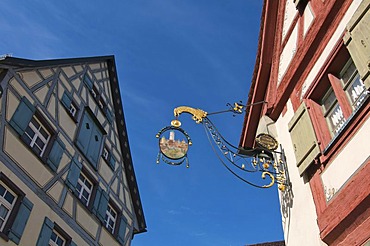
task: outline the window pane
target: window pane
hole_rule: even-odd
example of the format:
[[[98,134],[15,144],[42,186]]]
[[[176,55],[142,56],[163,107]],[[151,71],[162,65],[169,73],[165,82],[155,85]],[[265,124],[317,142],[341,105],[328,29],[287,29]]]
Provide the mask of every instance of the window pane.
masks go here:
[[[57,241],[57,245],[59,246],[63,246],[64,242],[61,238],[58,238]]]
[[[0,231],[3,230],[3,225],[4,227],[7,217],[7,215],[9,211],[5,206],[1,205],[0,208]]]
[[[83,195],[86,199],[87,198],[89,197],[89,193],[85,190],[83,191]]]
[[[9,210],[3,205],[1,205],[0,208],[0,219],[1,217],[4,221]]]
[[[34,137],[35,133],[30,127],[27,127],[26,129],[26,133],[29,137],[31,139]]]
[[[35,126],[36,130],[37,129],[41,126],[40,125],[35,118],[36,117],[32,117],[31,122],[32,125]]]
[[[55,242],[57,237],[56,233],[53,231],[51,236],[51,240]]]
[[[45,130],[44,128],[41,128],[40,131],[41,135],[45,138],[46,141],[48,139],[49,135]]]
[[[360,105],[366,94],[365,93],[366,89],[363,83],[360,78],[359,74],[357,73],[353,80],[352,80],[350,85],[346,88],[346,92],[350,100],[352,107],[355,109]]]
[[[330,128],[333,135],[336,135],[344,124],[345,123],[345,119],[341,108],[340,108],[339,104],[336,104],[336,105],[330,112],[326,117],[329,123]]]
[[[324,112],[325,115],[336,102],[337,100],[333,90],[331,88],[325,96],[322,102],[322,105]]]
[[[342,79],[344,84],[346,85],[351,79],[351,78],[357,70],[352,60],[351,63],[346,69],[342,75]]]
[[[85,180],[85,184],[88,189],[91,190],[92,186],[92,184],[87,180]]]
[[[15,197],[9,192],[7,192],[4,198],[11,204],[13,203]]]
[[[36,143],[40,149],[43,149],[45,145],[45,143],[39,138],[37,138],[36,141]]]
[[[111,214],[114,219],[116,218],[116,214],[114,210],[111,210]]]
[[[77,183],[76,189],[79,193],[80,192],[82,187],[80,183]]]

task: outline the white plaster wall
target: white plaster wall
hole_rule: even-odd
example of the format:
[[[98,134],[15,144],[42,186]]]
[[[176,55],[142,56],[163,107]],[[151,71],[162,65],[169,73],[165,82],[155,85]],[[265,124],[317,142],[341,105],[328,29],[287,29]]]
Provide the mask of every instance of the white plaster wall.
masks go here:
[[[296,163],[294,152],[288,128],[288,123],[294,115],[294,112],[290,101],[288,101],[286,114],[278,119],[276,126],[278,134],[278,140],[282,145],[286,154],[288,171],[292,185],[292,191],[287,190],[285,193],[280,193],[280,200],[282,211],[282,221],[285,241],[287,246],[306,246],[327,245],[322,242],[319,236],[319,229],[316,221],[317,217],[309,182],[305,183],[304,179],[300,177]]]
[[[291,0],[286,0],[286,3],[284,13],[284,21],[283,25],[282,38],[284,39],[288,30],[292,24],[295,16],[298,12],[296,9],[294,2]]]
[[[296,24],[284,48],[280,56],[279,66],[278,77],[278,83],[279,85],[292,60],[295,54],[297,49],[298,31],[298,24]]]
[[[311,8],[311,4],[309,3],[308,3],[306,8],[305,8],[303,17],[304,21],[304,25],[303,32],[305,36],[311,26],[312,23],[314,19],[314,14]]]
[[[370,129],[370,120],[367,120],[364,124],[350,141],[340,153],[336,157],[334,160],[323,173],[321,176],[326,193],[327,201],[331,199],[332,197],[346,182],[358,169],[370,156],[370,152],[369,147],[366,143],[368,142]]]

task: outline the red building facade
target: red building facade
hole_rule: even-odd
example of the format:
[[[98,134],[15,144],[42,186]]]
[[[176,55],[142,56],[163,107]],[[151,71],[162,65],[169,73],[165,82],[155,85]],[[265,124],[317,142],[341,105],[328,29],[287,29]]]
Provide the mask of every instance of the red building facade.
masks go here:
[[[280,0],[264,0],[258,49],[251,88],[248,97],[248,108],[243,129],[240,145],[245,148],[254,146],[254,137],[263,132],[274,136],[282,145],[287,156],[287,166],[292,186],[285,192],[281,193],[282,221],[287,245],[368,245],[370,236],[370,150],[367,146],[370,129],[369,113],[370,61],[370,0]]]

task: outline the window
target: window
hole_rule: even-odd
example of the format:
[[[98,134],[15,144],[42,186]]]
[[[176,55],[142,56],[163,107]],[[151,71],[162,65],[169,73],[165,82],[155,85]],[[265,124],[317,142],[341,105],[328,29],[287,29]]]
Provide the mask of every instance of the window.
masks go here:
[[[49,246],[65,246],[66,244],[66,240],[55,230],[53,230],[52,233],[51,237],[49,241]]]
[[[366,94],[366,90],[365,86],[363,82],[360,78],[359,74],[352,60],[349,60],[349,61],[344,68],[341,75],[341,80],[349,101],[353,110],[357,109],[365,98]]]
[[[109,110],[106,102],[103,98],[101,94],[91,78],[86,74],[85,73],[84,79],[84,83],[90,92],[94,99],[97,104],[101,110],[104,116],[105,115],[107,120],[111,125],[113,122],[113,115],[111,111]]]
[[[66,180],[66,184],[79,199],[88,209],[91,209],[91,202],[95,193],[97,183],[87,171],[77,159],[78,158],[73,158],[70,164],[69,169]]]
[[[79,132],[76,139],[76,144],[77,146],[89,161],[95,169],[97,169],[100,155],[101,151],[101,147],[103,140],[103,135],[105,135],[105,131],[98,122],[88,108],[86,108],[83,118],[81,122]]]
[[[114,208],[113,208],[111,204],[108,204],[108,208],[107,209],[105,218],[104,223],[105,221],[105,226],[108,230],[109,231],[113,234],[115,229],[117,217],[117,213]]]
[[[92,193],[93,187],[93,183],[81,172],[79,176],[78,182],[76,188],[77,195],[78,197],[85,206],[88,206]]]
[[[338,134],[342,126],[343,126],[345,122],[345,118],[343,114],[343,112],[337,100],[333,90],[330,88],[324,97],[321,103],[323,112],[326,119],[328,123],[330,131],[332,136]]]
[[[51,221],[49,218],[45,217],[43,225],[42,225],[40,233],[37,241],[36,246],[69,246],[76,245],[72,240],[72,238],[56,223]]]
[[[112,124],[114,120],[114,116],[111,110],[108,109],[108,107],[106,107],[105,111],[104,111],[106,115],[106,117],[109,123]]]
[[[113,154],[108,148],[107,146],[104,146],[102,153],[102,157],[106,162],[112,170],[116,170],[115,169],[116,160]]]
[[[87,73],[86,73],[84,77],[83,81],[86,86],[91,93],[94,99],[96,100],[98,99],[100,95],[99,96],[99,91],[97,87],[95,86],[93,81]]]
[[[10,240],[17,244],[19,244],[26,225],[30,214],[33,207],[33,204],[25,195],[4,173],[0,172],[0,237],[6,240]]]
[[[108,193],[98,186],[96,191],[96,195],[93,204],[92,211],[97,217],[105,228],[124,246],[126,235],[127,221],[118,208],[109,197]]]
[[[0,181],[0,231],[2,231],[8,219],[10,214],[14,207],[15,203],[17,199],[17,195],[13,192],[4,184],[3,185]]]
[[[83,79],[84,84],[86,85],[89,90],[92,90],[93,86],[93,82],[90,77],[86,74],[85,75]]]
[[[63,154],[65,149],[65,145],[57,136],[56,132],[52,130],[52,129],[47,122],[26,97],[23,97],[20,102],[9,123],[24,142],[38,157],[54,171],[57,171]]]
[[[105,161],[108,161],[109,159],[108,160],[109,156],[109,151],[106,146],[103,148],[103,151],[102,156]]]
[[[93,87],[91,90],[91,94],[93,95],[94,99],[96,99],[97,100],[99,96],[99,92],[97,88],[94,86]]]
[[[328,76],[330,86],[320,103],[332,137],[338,135],[349,118],[362,104],[366,96],[366,89],[359,77],[358,72],[351,58],[349,59],[337,76],[330,74]]]
[[[26,144],[30,146],[30,147],[36,154],[37,155],[41,157],[44,155],[46,147],[50,139],[51,135],[50,131],[43,125],[42,124],[38,118],[34,115],[29,123],[23,136],[23,139]]]
[[[351,137],[361,124],[363,115],[368,109],[369,94],[351,57],[343,44],[339,44],[333,55],[325,66],[325,70],[320,73],[321,76],[314,82],[308,94],[296,111],[294,116],[289,123],[289,128],[299,171],[301,176],[309,166],[313,163],[315,159],[320,158],[320,163],[327,164],[330,160],[345,142]]]
[[[66,90],[63,94],[62,98],[61,100],[62,104],[67,111],[68,113],[75,122],[77,122],[77,114],[79,109],[76,103],[73,99],[72,95],[70,95]]]

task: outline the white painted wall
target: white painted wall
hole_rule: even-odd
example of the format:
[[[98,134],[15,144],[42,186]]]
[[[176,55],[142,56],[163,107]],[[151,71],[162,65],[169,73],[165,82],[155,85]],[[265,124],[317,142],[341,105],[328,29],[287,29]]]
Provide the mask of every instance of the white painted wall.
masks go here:
[[[283,145],[287,160],[287,165],[291,183],[292,182],[291,193],[288,189],[285,193],[280,193],[280,198],[283,228],[285,241],[287,246],[306,246],[327,245],[322,242],[319,236],[319,229],[317,223],[317,216],[310,187],[308,182],[305,183],[304,179],[299,174],[295,159],[293,147],[288,128],[288,123],[294,115],[294,112],[290,100],[287,104],[288,110],[284,116],[279,118],[276,124],[278,135],[278,142]]]
[[[284,20],[282,34],[282,38],[284,39],[287,33],[293,22],[295,15],[299,14],[298,13],[298,11],[296,9],[294,2],[291,0],[286,0],[286,3],[284,13]]]
[[[289,66],[295,54],[297,49],[298,31],[298,24],[296,24],[290,36],[289,37],[287,42],[283,49],[282,54],[281,52],[278,71],[278,85],[279,85]]]

